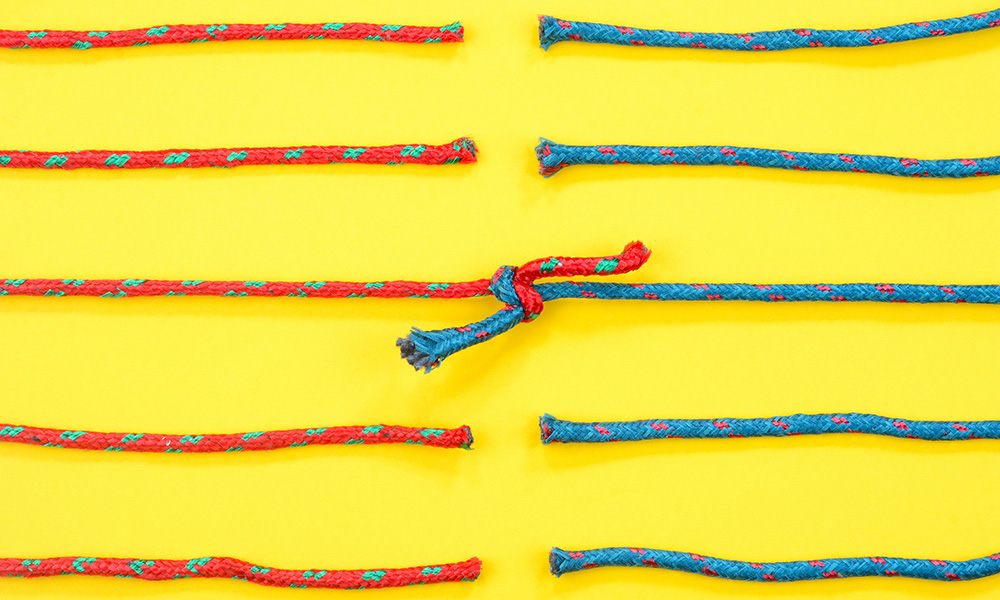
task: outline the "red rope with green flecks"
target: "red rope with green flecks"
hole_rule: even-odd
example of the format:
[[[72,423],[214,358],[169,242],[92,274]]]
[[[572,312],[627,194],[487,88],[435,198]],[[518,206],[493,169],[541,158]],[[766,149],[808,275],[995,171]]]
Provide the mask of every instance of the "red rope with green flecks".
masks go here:
[[[389,425],[349,426],[226,434],[176,435],[145,433],[119,433],[80,431],[9,425],[0,425],[0,441],[32,445],[75,449],[131,452],[204,453],[271,450],[312,445],[394,444],[399,443],[423,445],[444,448],[470,448],[473,440],[470,428],[466,426],[452,429],[422,428]]]
[[[223,24],[169,25],[120,30],[0,30],[0,47],[12,49],[66,48],[83,50],[95,48],[138,46],[216,41],[269,40],[357,40],[412,43],[438,43],[463,42],[464,29],[459,21],[442,27],[427,27],[362,23],[328,23],[306,24],[288,23],[266,24]]]
[[[476,162],[477,148],[470,138],[461,138],[443,145],[403,144],[384,146],[308,146],[154,150],[156,151],[122,150],[42,151],[0,150],[0,167],[17,168],[59,169],[64,170],[83,168],[108,169],[230,167],[253,165],[350,163],[392,165],[408,164],[441,165]]]
[[[412,585],[476,580],[480,574],[481,562],[477,557],[462,562],[417,567],[341,570],[294,570],[265,567],[233,558],[211,557],[183,560],[155,560],[82,557],[59,557],[39,559],[0,558],[0,577],[32,578],[65,575],[83,575],[131,578],[158,581],[191,578],[219,578],[234,579],[267,586],[294,588],[359,589],[398,587]]]

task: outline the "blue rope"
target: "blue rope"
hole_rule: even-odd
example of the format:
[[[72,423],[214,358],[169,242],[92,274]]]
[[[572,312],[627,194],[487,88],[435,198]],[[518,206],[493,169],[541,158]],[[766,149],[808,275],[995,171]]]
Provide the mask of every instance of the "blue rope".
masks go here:
[[[534,288],[545,301],[566,298],[617,300],[686,301],[733,300],[772,302],[799,301],[1000,304],[1000,285],[932,285],[855,283],[847,284],[691,284],[669,283],[639,284],[563,281],[535,284]],[[507,266],[498,280],[491,288],[495,296],[505,303],[505,307],[486,319],[463,327],[429,331],[413,328],[409,336],[396,341],[402,355],[415,369],[430,372],[450,355],[493,338],[511,329],[525,318],[520,303],[511,283],[516,268]]]
[[[536,149],[541,174],[547,178],[568,166],[591,164],[599,165],[622,164],[711,166],[749,166],[793,170],[870,173],[906,177],[960,178],[1000,175],[1000,156],[977,158],[927,160],[873,155],[799,152],[732,146],[641,146],[631,145],[575,146],[558,144],[542,138]]]
[[[1000,439],[1000,421],[923,421],[893,418],[861,413],[836,413],[832,414],[804,414],[767,418],[668,419],[608,422],[580,422],[564,421],[547,414],[539,419],[543,443],[596,443],[637,441],[672,438],[784,437],[802,435],[841,433],[858,433],[934,441],[948,441],[978,439]]]
[[[633,28],[587,22],[562,20],[549,16],[540,17],[539,34],[541,47],[547,49],[553,44],[562,41],[573,41],[633,46],[645,46],[679,48],[700,48],[745,51],[772,51],[816,47],[868,47],[884,44],[973,32],[1000,26],[1000,8],[992,11],[954,18],[926,22],[910,23],[874,29],[842,30],[825,30],[802,28],[741,34],[684,32]]]
[[[841,558],[804,561],[757,563],[728,560],[689,553],[649,549],[619,547],[570,552],[555,548],[550,553],[551,572],[556,576],[585,569],[608,566],[661,568],[736,580],[780,582],[872,576],[891,577],[895,576],[942,581],[972,580],[1000,573],[1000,554],[963,561],[951,561],[882,557]]]

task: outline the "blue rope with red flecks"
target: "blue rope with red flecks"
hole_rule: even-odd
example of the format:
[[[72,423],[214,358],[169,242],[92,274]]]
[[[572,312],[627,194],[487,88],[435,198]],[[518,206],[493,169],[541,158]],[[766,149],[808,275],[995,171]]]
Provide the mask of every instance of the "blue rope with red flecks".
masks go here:
[[[330,281],[296,282],[123,279],[115,280],[53,279],[0,279],[0,296],[93,296],[111,298],[162,296],[287,297],[356,298],[470,298],[491,293],[505,305],[502,309],[484,320],[461,327],[427,331],[414,328],[408,336],[397,341],[402,357],[416,369],[429,372],[450,355],[493,338],[511,329],[519,323],[531,321],[540,314],[546,301],[563,298],[671,301],[740,300],[772,302],[794,301],[1000,304],[1000,285],[949,285],[857,283],[839,284],[795,284],[605,283],[570,281],[535,284],[541,278],[624,274],[636,270],[648,260],[650,252],[640,241],[630,242],[619,255],[585,258],[552,256],[528,262],[520,267],[503,266],[489,279],[452,283],[437,283],[406,281],[355,282]]]
[[[828,47],[865,47],[973,32],[1000,26],[1000,9],[960,17],[896,25],[872,29],[832,30],[801,28],[738,34],[724,33],[708,33],[656,30],[559,19],[549,16],[540,16],[539,35],[541,47],[547,49],[556,42],[569,41],[635,46],[753,51],[776,51],[803,48]]]
[[[964,178],[1000,175],[1000,156],[975,158],[937,159],[920,159],[874,155],[837,153],[792,152],[783,150],[733,146],[714,146],[564,145],[542,138],[536,150],[540,174],[548,178],[566,167],[574,165],[601,165],[624,164],[701,166],[748,166],[792,170],[867,173],[905,177]]]
[[[720,438],[773,437],[845,433],[855,433],[934,441],[950,441],[984,439],[1000,439],[1000,421],[931,421],[894,418],[862,413],[835,413],[831,414],[800,414],[767,418],[663,419],[603,422],[577,422],[561,420],[547,414],[539,420],[543,443],[599,443],[681,438],[693,439]]]
[[[887,577],[901,577],[945,581],[970,580],[1000,574],[1000,553],[964,561],[957,561],[880,557],[863,557],[781,562],[752,562],[728,560],[691,553],[641,548],[616,547],[581,551],[567,551],[554,547],[550,554],[550,570],[556,576],[586,569],[609,566],[660,568],[735,580],[769,582],[780,582],[874,576]]]

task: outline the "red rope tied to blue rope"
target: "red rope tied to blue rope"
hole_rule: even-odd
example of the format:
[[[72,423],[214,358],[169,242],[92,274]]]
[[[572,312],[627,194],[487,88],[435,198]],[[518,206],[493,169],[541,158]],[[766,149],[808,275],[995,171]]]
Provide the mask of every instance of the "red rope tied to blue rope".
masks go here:
[[[511,329],[522,321],[531,321],[541,313],[545,302],[561,298],[673,301],[737,300],[773,302],[785,301],[959,303],[1000,304],[1000,285],[929,285],[856,283],[840,284],[748,284],[654,283],[638,284],[562,281],[551,283],[536,283],[541,278],[623,274],[638,269],[649,259],[650,252],[640,241],[629,243],[619,255],[586,258],[552,257],[534,260],[520,267],[502,266],[492,278],[461,282],[374,281],[370,282],[320,281],[298,282],[264,281],[227,281],[128,279],[106,280],[65,279],[0,279],[0,296],[45,296],[49,297],[96,296],[107,298],[174,296],[371,298],[467,298],[492,294],[505,305],[501,310],[484,320],[461,327],[430,331],[413,329],[408,336],[397,341],[401,354],[415,369],[429,372],[451,354],[493,338]]]
[[[736,580],[768,582],[781,582],[874,576],[887,577],[903,577],[944,581],[971,580],[1000,574],[1000,554],[962,561],[898,558],[876,556],[781,562],[753,562],[728,560],[691,553],[641,548],[618,547],[569,552],[554,547],[550,554],[550,570],[556,576],[585,569],[608,566],[660,568]]]
[[[549,16],[540,16],[539,37],[541,46],[546,49],[557,42],[570,41],[635,46],[752,51],[776,51],[803,48],[830,47],[865,47],[973,32],[1000,26],[1000,9],[960,17],[903,24],[872,29],[828,30],[800,28],[737,34],[729,33],[708,33],[656,30],[559,19]]]
[[[503,267],[493,276],[490,291],[506,306],[487,319],[461,327],[430,331],[413,329],[410,335],[397,341],[402,356],[416,369],[432,370],[451,354],[496,337],[524,321],[529,321],[538,316],[545,301],[563,298],[672,301],[734,300],[773,302],[792,301],[950,303],[1000,304],[1000,285],[932,285],[855,283],[843,284],[708,284],[654,283],[636,284],[564,281],[549,283],[533,283],[543,277],[620,274],[636,270],[649,258],[650,252],[640,241],[629,243],[620,255],[597,258],[552,257],[533,261],[519,268]]]

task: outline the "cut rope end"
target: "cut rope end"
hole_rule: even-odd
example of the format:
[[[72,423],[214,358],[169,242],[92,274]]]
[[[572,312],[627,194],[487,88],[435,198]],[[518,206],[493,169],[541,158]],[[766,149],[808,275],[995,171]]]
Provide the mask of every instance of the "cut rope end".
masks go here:
[[[558,577],[569,571],[564,568],[566,563],[570,558],[564,550],[554,547],[550,551],[549,557],[550,573]]]
[[[558,419],[547,413],[539,418],[539,424],[541,435],[541,440],[543,444],[548,444],[553,443],[551,439],[554,432],[552,425]]]
[[[464,137],[455,140],[453,143],[454,150],[458,153],[454,162],[461,163],[477,163],[478,147],[472,138]]]
[[[539,173],[546,178],[550,177],[569,165],[563,162],[559,156],[554,153],[551,146],[556,143],[544,138],[539,138],[540,142],[535,149],[537,158],[539,165]]]
[[[547,51],[551,45],[565,39],[560,34],[560,27],[556,18],[546,15],[539,15],[539,37],[540,47]]]

